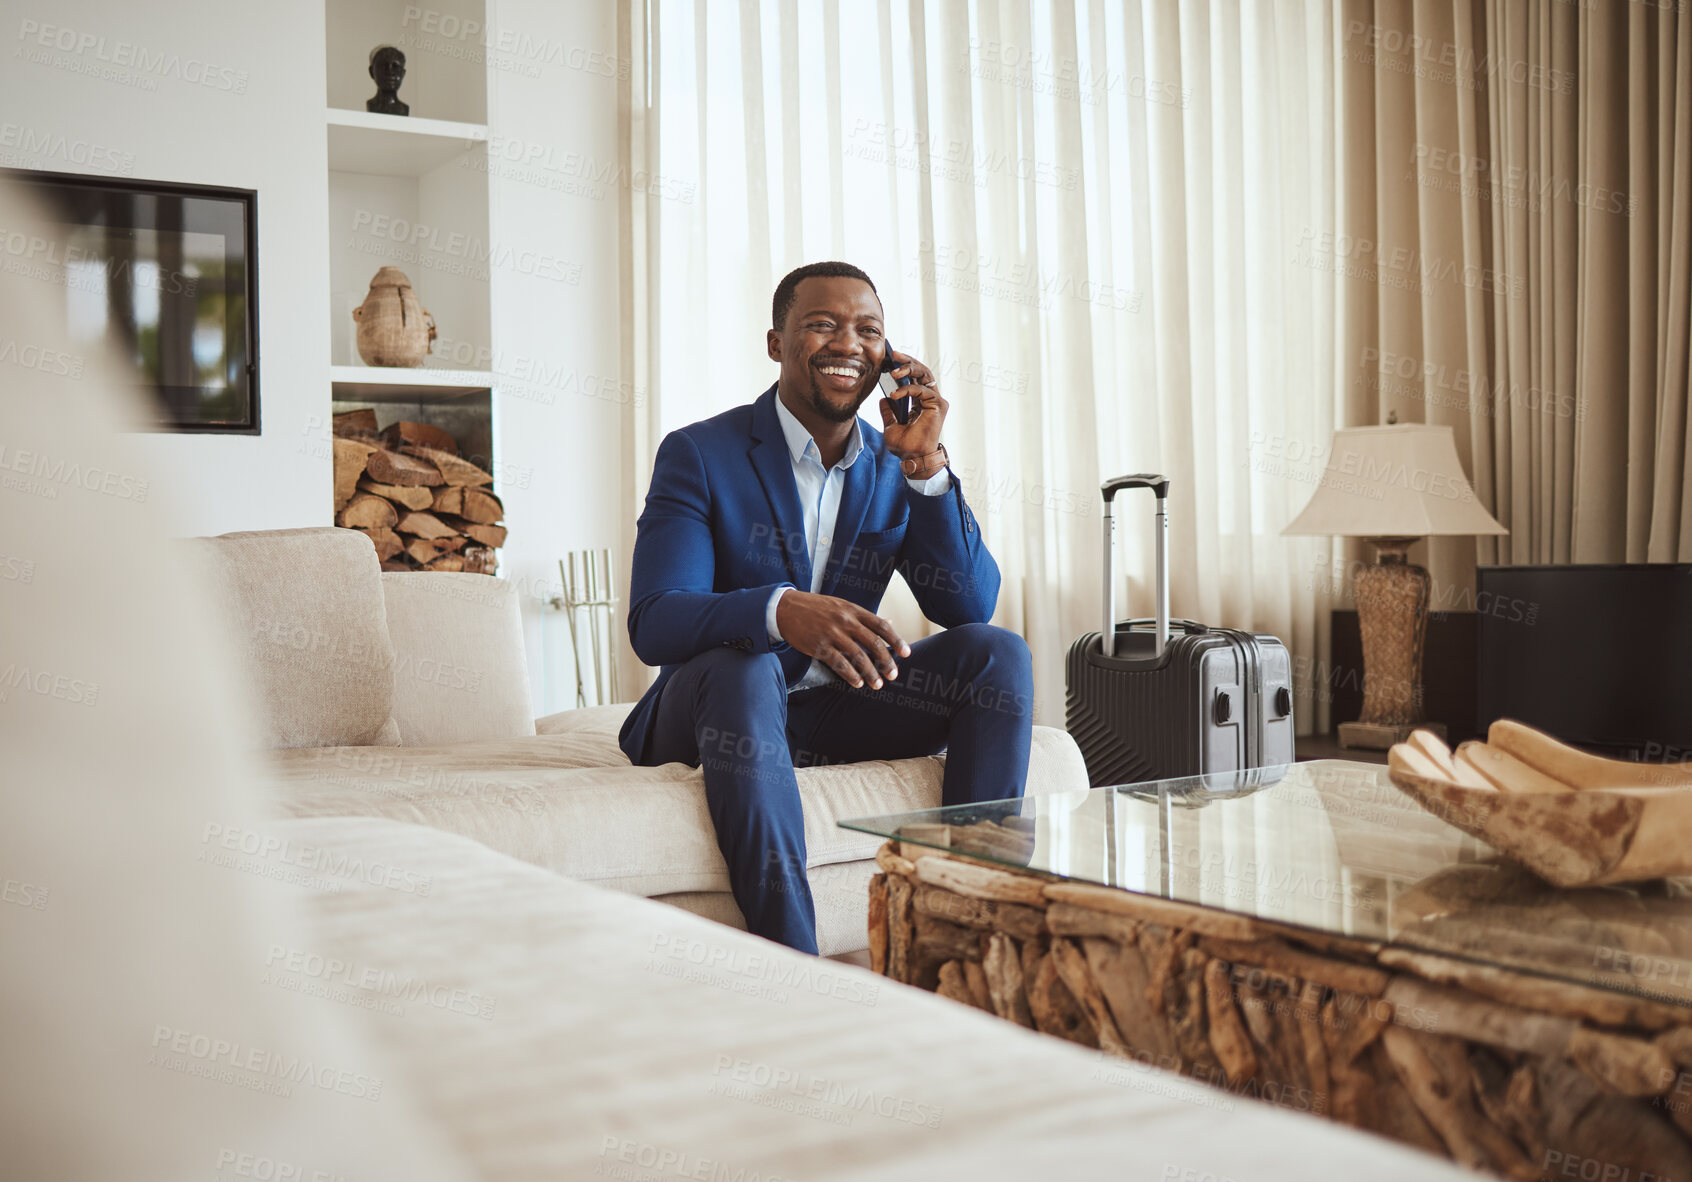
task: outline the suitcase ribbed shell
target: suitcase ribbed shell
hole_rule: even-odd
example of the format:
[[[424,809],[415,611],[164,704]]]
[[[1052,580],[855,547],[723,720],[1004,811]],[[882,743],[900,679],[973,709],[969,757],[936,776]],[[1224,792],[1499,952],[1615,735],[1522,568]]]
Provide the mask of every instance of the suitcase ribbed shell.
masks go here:
[[[1197,711],[1199,653],[1192,651],[1192,637],[1171,636],[1164,666],[1156,670],[1126,672],[1104,668],[1087,660],[1087,653],[1100,653],[1100,633],[1083,634],[1072,646],[1067,657],[1067,729],[1081,749],[1093,786],[1134,783],[1197,773],[1200,754]]]
[[[1223,629],[1171,634],[1162,661],[1151,661],[1153,637],[1118,625],[1115,660],[1103,657],[1098,632],[1085,634],[1072,644],[1066,659],[1067,729],[1082,751],[1092,786],[1125,784],[1238,770],[1293,761],[1289,662],[1285,649],[1275,637]],[[1227,696],[1227,718],[1218,715],[1217,698]],[[1251,735],[1253,725],[1261,727],[1258,739]]]

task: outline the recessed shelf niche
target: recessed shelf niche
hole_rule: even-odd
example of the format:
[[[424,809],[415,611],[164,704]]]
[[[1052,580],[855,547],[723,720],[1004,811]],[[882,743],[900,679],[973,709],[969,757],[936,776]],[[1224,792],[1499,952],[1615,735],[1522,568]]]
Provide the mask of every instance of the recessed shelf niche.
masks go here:
[[[411,118],[481,124],[487,123],[486,5],[479,0],[430,0],[429,4],[406,3],[401,0],[328,0],[326,7],[326,102],[329,107],[364,113],[366,101],[377,92],[369,73],[369,53],[379,45],[394,45],[406,54],[406,75],[398,96],[409,105]]]

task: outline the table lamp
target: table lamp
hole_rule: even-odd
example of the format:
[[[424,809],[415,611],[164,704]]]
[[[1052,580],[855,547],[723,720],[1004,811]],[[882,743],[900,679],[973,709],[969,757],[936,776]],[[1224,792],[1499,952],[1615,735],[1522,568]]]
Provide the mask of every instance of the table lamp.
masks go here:
[[[1367,537],[1377,550],[1378,564],[1357,569],[1354,584],[1364,661],[1364,697],[1361,719],[1337,727],[1341,747],[1387,749],[1422,724],[1421,677],[1431,584],[1427,570],[1406,560],[1409,548],[1423,536],[1508,533],[1478,502],[1461,466],[1450,426],[1404,424],[1336,430],[1325,472],[1312,499],[1282,534]]]

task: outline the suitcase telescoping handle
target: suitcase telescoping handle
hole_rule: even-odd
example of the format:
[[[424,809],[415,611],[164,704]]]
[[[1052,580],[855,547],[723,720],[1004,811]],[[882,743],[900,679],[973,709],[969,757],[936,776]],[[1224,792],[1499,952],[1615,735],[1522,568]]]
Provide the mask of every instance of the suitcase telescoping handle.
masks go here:
[[[1102,483],[1101,490],[1104,504],[1102,513],[1105,554],[1103,581],[1104,619],[1101,633],[1103,653],[1114,657],[1115,643],[1114,580],[1113,575],[1114,539],[1113,498],[1118,491],[1128,488],[1150,488],[1156,497],[1156,563],[1155,602],[1156,624],[1153,658],[1161,658],[1167,645],[1169,622],[1166,546],[1167,525],[1166,504],[1169,480],[1161,475],[1143,473],[1112,478]]]

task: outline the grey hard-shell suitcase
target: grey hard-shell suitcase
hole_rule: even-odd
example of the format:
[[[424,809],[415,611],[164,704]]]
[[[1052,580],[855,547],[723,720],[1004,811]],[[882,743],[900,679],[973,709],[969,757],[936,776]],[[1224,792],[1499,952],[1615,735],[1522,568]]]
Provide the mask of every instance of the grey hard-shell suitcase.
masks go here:
[[[1084,634],[1070,648],[1066,663],[1067,729],[1082,750],[1092,786],[1114,785],[1291,764],[1295,757],[1290,657],[1284,645],[1272,635],[1214,627],[1169,617],[1166,554],[1168,480],[1160,475],[1136,474],[1103,482],[1104,592],[1103,631]],[[1150,488],[1156,497],[1156,618],[1114,622],[1114,548],[1113,497],[1125,488]]]

